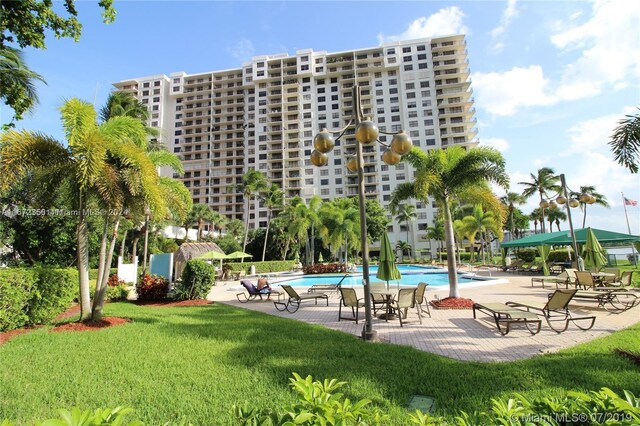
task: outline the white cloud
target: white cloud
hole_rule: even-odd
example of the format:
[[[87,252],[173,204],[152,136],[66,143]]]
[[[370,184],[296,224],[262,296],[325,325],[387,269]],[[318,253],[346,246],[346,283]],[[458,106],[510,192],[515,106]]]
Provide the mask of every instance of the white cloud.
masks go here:
[[[509,148],[509,144],[507,140],[502,138],[482,138],[480,141],[480,145],[494,148],[501,152],[506,152]]]
[[[561,56],[575,58],[574,51],[578,51],[578,58],[567,63],[562,67],[561,75],[555,82],[549,79],[540,65],[531,65],[527,67],[515,67],[508,71],[485,73],[476,73],[472,75],[474,89],[478,92],[477,101],[478,107],[486,109],[490,114],[497,116],[509,116],[526,107],[544,106],[593,97],[605,91],[620,90],[637,85],[640,80],[640,40],[637,25],[640,20],[640,1],[610,0],[598,0],[593,3],[592,13],[581,25],[576,22],[584,16],[576,12],[565,20],[556,23],[556,32],[551,38],[553,45],[560,49]],[[502,31],[499,26],[495,32],[499,35]]]
[[[507,5],[501,16],[500,24],[492,30],[490,32],[491,36],[495,43],[491,48],[494,53],[498,53],[503,50],[505,46],[504,42],[501,41],[510,24],[513,19],[518,16],[518,11],[516,7],[516,0],[508,0]]]
[[[593,3],[592,14],[587,21],[581,24],[575,24],[575,18],[568,24],[559,23],[567,28],[558,32],[551,37],[551,42],[558,48],[566,51],[580,50],[580,56],[577,60],[565,66],[559,89],[559,96],[564,99],[573,91],[578,91],[582,88],[586,88],[580,97],[574,93],[574,98],[593,96],[611,87],[622,88],[640,79],[640,37],[638,37],[638,22],[640,22],[640,2],[623,0],[599,0]]]
[[[455,34],[469,34],[469,30],[463,23],[463,19],[465,15],[460,8],[454,6],[441,9],[434,14],[428,17],[420,17],[410,23],[408,27],[403,33],[396,35],[390,35],[378,34],[378,39],[381,44],[388,42],[448,35]]]
[[[476,101],[479,107],[484,109],[493,115],[504,116],[513,115],[519,108],[534,106],[549,105],[555,101],[549,93],[550,82],[544,77],[542,67],[538,65],[532,65],[526,68],[514,67],[508,71],[502,72],[480,73],[474,73],[472,77],[474,89],[477,93]]]
[[[251,59],[255,54],[255,50],[253,44],[250,40],[246,39],[242,39],[235,44],[227,48],[227,51],[235,58],[242,61],[247,61]]]
[[[568,149],[559,155],[571,155],[577,153],[604,153],[609,154],[608,142],[614,128],[617,127],[618,123],[624,116],[633,112],[635,108],[631,106],[625,108],[619,113],[603,116],[580,122],[568,129],[570,143]]]

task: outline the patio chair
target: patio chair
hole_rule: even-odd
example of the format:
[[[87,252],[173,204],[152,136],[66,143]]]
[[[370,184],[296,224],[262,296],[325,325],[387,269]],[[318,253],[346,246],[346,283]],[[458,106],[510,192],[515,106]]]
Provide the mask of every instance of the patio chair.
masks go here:
[[[613,313],[618,313],[623,312],[636,306],[640,305],[640,298],[636,292],[628,291],[619,287],[601,287],[591,291],[578,291],[574,298],[580,300],[597,302],[599,307]]]
[[[595,289],[598,285],[593,276],[591,272],[585,271],[575,271],[575,275],[577,280],[576,283],[576,288],[582,287],[584,290]]]
[[[379,311],[384,309],[386,312],[388,305],[389,297],[383,293],[387,292],[384,282],[375,281],[370,283],[370,290],[371,300],[374,312],[374,316]]]
[[[340,280],[338,283],[332,284],[317,284],[313,285],[308,289],[308,293],[321,292],[325,292],[338,291],[341,287],[342,282],[348,277],[351,275],[349,274],[345,274]]]
[[[559,284],[565,284],[566,288],[568,288],[568,285],[571,281],[572,269],[566,269],[559,274],[555,276],[540,276],[531,278],[531,284],[533,288],[535,282],[539,282],[542,284],[542,288],[545,288],[545,283],[551,283],[556,284],[556,289]]]
[[[604,268],[601,272],[613,274],[615,275],[612,277],[606,277],[602,279],[602,284],[606,286],[611,285],[615,285],[621,282],[621,272],[620,268]]]
[[[596,320],[596,316],[580,317],[574,317],[570,311],[568,306],[570,301],[573,299],[578,290],[568,289],[559,289],[551,293],[546,304],[542,307],[523,304],[515,302],[507,302],[506,305],[518,309],[523,309],[529,312],[533,311],[544,318],[551,329],[558,333],[564,332],[572,321],[580,330],[588,330],[592,328]],[[577,321],[590,321],[587,326],[583,326]],[[554,327],[553,323],[560,323],[564,325],[559,328]]]
[[[274,292],[268,288],[264,288],[259,291],[254,284],[248,280],[242,280],[241,285],[245,288],[248,293],[242,292],[236,294],[237,299],[242,303],[246,303],[260,297],[260,301],[265,294],[268,301],[272,293],[277,294],[279,292]]]
[[[313,300],[317,306],[319,299],[327,301],[325,302],[328,307],[328,295],[321,293],[313,294],[315,293],[308,293],[300,295],[291,286],[287,285],[281,285],[281,287],[286,293],[289,297],[286,303],[279,302],[274,302],[275,307],[279,311],[286,311],[290,313],[295,313],[299,309],[301,302]]]
[[[403,320],[403,316],[406,321],[408,312],[410,308],[415,308],[419,319],[420,324],[422,324],[422,319],[421,315],[420,310],[416,302],[416,294],[417,288],[402,288],[398,292],[397,300],[390,301],[390,307],[396,310],[402,328],[404,324]]]
[[[496,326],[501,335],[506,335],[510,332],[512,324],[523,324],[532,335],[539,333],[541,328],[541,319],[534,312],[529,312],[514,308],[502,303],[474,303],[473,308],[473,318],[476,319],[478,311],[485,313],[493,317]]]
[[[342,319],[355,320],[355,323],[358,324],[359,314],[359,308],[363,308],[365,305],[363,299],[358,299],[355,290],[352,288],[337,288],[341,295],[341,300],[339,306],[339,315],[338,322]],[[351,309],[353,317],[343,317],[341,312],[342,310],[342,306],[344,306]]]
[[[421,312],[425,312],[422,305],[426,306],[426,312],[431,319],[431,315],[428,301],[425,296],[426,287],[430,284],[424,282],[420,282],[417,287],[416,294],[415,299],[416,297],[416,303]]]

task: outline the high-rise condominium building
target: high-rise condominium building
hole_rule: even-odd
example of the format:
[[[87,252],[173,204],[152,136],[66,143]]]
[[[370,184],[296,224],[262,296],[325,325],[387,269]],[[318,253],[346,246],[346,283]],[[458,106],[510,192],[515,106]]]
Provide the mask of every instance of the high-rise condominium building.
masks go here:
[[[424,150],[454,146],[472,147],[477,144],[473,102],[470,86],[466,44],[463,34],[446,37],[395,42],[376,47],[333,53],[299,49],[294,56],[283,54],[259,56],[235,69],[189,74],[183,72],[124,80],[115,84],[116,89],[132,92],[150,111],[150,125],[158,128],[169,149],[181,157],[186,173],[182,179],[191,192],[194,202],[207,204],[229,218],[243,219],[249,213],[250,227],[266,227],[267,210],[251,199],[248,213],[242,194],[236,188],[246,170],[255,169],[264,173],[270,181],[280,185],[288,199],[299,196],[307,200],[316,194],[325,200],[357,195],[357,175],[347,172],[346,161],[355,151],[354,131],[346,133],[329,155],[329,164],[319,169],[310,163],[314,135],[323,128],[336,129],[346,125],[353,112],[352,86],[357,83],[361,88],[364,116],[370,116],[382,131],[395,132],[403,129],[410,135],[414,144]],[[391,194],[397,184],[412,181],[413,172],[408,165],[387,166],[380,160],[384,147],[375,144],[365,148],[365,196],[378,199],[383,206],[388,206]],[[438,243],[427,239],[427,227],[433,226],[435,206],[416,203],[416,219],[409,224],[408,242],[419,252],[435,252]],[[392,241],[407,240],[406,224],[391,221]]]

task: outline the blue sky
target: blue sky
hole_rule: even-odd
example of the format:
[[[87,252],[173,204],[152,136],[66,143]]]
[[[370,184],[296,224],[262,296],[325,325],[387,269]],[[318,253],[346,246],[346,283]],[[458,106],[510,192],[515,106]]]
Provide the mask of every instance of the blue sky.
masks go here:
[[[548,166],[565,175],[570,188],[594,184],[608,199],[612,208],[589,207],[586,225],[623,232],[627,230],[620,194],[640,202],[640,179],[615,164],[606,144],[618,120],[634,112],[640,103],[640,0],[593,1],[525,1],[512,0],[444,2],[428,1],[279,1],[116,1],[117,17],[114,24],[102,25],[96,1],[78,1],[79,18],[84,27],[81,42],[48,37],[48,50],[27,50],[29,66],[44,76],[49,85],[39,87],[40,104],[32,115],[17,125],[62,138],[57,109],[65,98],[78,97],[103,105],[113,82],[129,78],[182,71],[192,73],[236,67],[255,54],[294,53],[296,49],[339,51],[375,46],[386,41],[462,33],[466,34],[481,144],[498,147],[506,158],[513,191],[522,191],[518,183],[541,167]],[[640,234],[640,207],[628,207],[632,233]],[[534,199],[521,208],[528,214],[537,204]],[[0,113],[5,122],[11,111],[2,105]],[[581,224],[582,212],[573,209],[574,220]]]

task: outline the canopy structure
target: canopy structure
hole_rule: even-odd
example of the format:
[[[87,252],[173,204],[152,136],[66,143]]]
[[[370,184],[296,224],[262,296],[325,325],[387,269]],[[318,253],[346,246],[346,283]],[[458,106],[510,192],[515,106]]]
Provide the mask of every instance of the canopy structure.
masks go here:
[[[501,248],[526,247],[535,247],[543,245],[554,245],[552,246],[572,245],[571,233],[567,230],[557,232],[536,234],[501,244]],[[591,229],[602,246],[609,247],[613,246],[628,245],[640,240],[640,236],[620,233],[592,228],[586,228],[574,230],[577,244],[585,244],[587,239],[587,231]]]
[[[224,255],[224,251],[216,244],[211,242],[190,243],[183,243],[174,255],[174,277],[179,278],[188,260],[195,259],[199,256],[208,252],[214,251]]]

